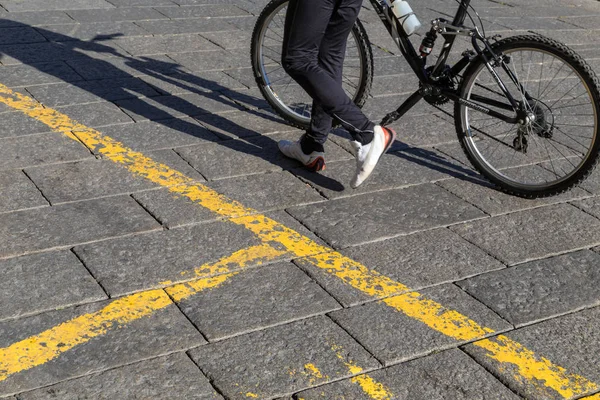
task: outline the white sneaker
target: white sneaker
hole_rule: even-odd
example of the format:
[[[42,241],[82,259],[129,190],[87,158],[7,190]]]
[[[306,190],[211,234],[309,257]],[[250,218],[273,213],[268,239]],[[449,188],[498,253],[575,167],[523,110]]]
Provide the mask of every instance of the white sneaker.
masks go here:
[[[357,141],[352,141],[351,143],[355,152],[355,156],[357,160],[357,169],[355,177],[352,180],[350,184],[352,188],[356,188],[362,184],[370,175],[374,169],[380,158],[391,146],[395,140],[397,134],[391,129],[377,125],[374,129],[374,138],[370,143],[363,145]]]
[[[285,140],[278,141],[278,146],[281,152],[286,156],[300,161],[306,168],[314,172],[317,172],[325,169],[324,153],[315,151],[307,155],[302,150],[300,141],[293,142]]]

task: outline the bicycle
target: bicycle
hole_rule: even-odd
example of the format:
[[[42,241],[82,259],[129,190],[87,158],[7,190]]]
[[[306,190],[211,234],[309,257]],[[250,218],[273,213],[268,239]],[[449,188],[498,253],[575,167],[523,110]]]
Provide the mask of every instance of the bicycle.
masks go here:
[[[433,20],[417,52],[387,0],[369,0],[384,25],[420,82],[419,87],[402,105],[385,116],[380,124],[387,125],[399,119],[422,99],[437,106],[453,100],[455,127],[459,141],[470,162],[484,177],[509,194],[532,199],[562,193],[583,182],[592,172],[599,160],[599,141],[600,90],[598,78],[586,62],[571,49],[555,40],[535,33],[504,38],[486,36],[483,22],[468,0],[457,0],[459,7],[452,22],[439,18]],[[285,72],[281,65],[281,45],[287,0],[272,0],[260,14],[252,35],[251,55],[254,74],[262,94],[276,112],[292,125],[304,129],[309,125],[312,100]],[[350,97],[361,107],[367,100],[373,79],[373,54],[367,33],[358,19],[348,39],[343,85]],[[463,52],[458,62],[451,66],[446,64],[457,36],[469,38],[473,48]],[[445,39],[436,63],[426,65],[439,35]],[[475,27],[463,26],[467,16]],[[471,9],[479,19],[480,28],[471,15]]]

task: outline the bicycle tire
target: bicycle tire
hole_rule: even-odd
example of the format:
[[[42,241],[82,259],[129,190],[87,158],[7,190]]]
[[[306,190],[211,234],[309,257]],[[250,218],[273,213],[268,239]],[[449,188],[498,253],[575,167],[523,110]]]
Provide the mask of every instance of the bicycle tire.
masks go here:
[[[308,129],[310,124],[310,118],[303,117],[293,111],[282,102],[272,88],[270,88],[268,77],[265,76],[264,70],[261,66],[261,42],[268,24],[274,13],[280,10],[289,0],[272,0],[265,7],[260,14],[255,25],[252,33],[251,46],[251,59],[253,71],[257,84],[263,96],[274,110],[279,115],[292,126],[302,129]],[[361,74],[354,94],[350,96],[359,107],[362,107],[368,98],[371,89],[373,78],[373,55],[371,46],[366,31],[358,18],[352,29],[351,34],[355,41],[359,52]]]
[[[492,166],[484,159],[474,144],[474,135],[470,134],[470,128],[466,107],[458,102],[455,103],[454,115],[456,131],[462,148],[468,159],[476,169],[488,180],[506,193],[520,197],[532,199],[557,195],[565,192],[584,181],[592,172],[598,163],[600,154],[600,83],[595,73],[585,61],[571,49],[556,40],[535,34],[509,37],[492,44],[492,49],[496,54],[513,53],[519,50],[524,51],[540,51],[555,57],[571,67],[587,92],[591,100],[590,107],[594,113],[595,126],[591,126],[592,136],[585,158],[566,176],[558,180],[544,184],[530,185],[508,181],[498,169]],[[470,64],[464,72],[459,93],[462,98],[468,98],[475,85],[476,75],[485,68],[483,58],[479,55]],[[544,82],[541,78],[543,68],[542,66],[538,87]],[[536,103],[547,105],[536,98]],[[532,134],[534,140],[538,140],[536,134]],[[553,119],[555,110],[550,109]],[[547,161],[544,169],[549,169]],[[551,79],[547,85],[553,84]],[[532,168],[538,164],[531,164]]]

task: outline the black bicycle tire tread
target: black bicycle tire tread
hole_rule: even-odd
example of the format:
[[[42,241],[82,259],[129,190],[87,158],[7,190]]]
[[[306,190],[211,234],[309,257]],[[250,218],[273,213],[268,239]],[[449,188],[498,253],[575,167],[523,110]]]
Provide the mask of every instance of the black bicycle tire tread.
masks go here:
[[[531,191],[516,190],[504,182],[489,175],[486,170],[479,165],[479,161],[468,150],[464,137],[460,115],[460,104],[455,102],[455,128],[463,151],[471,163],[482,176],[502,191],[510,195],[531,199],[544,198],[559,195],[567,192],[587,179],[597,166],[600,161],[600,127],[596,127],[597,131],[594,143],[592,145],[593,152],[590,157],[585,163],[571,178],[548,189]],[[561,53],[564,57],[584,78],[589,78],[589,89],[596,98],[596,108],[600,103],[600,81],[594,71],[580,55],[564,44],[546,36],[536,34],[532,35],[522,35],[507,37],[493,44],[492,49],[509,44],[524,42],[537,42],[553,47]],[[463,76],[464,83],[481,61],[481,57],[477,57],[469,65]],[[600,117],[600,109],[598,109],[598,117]],[[463,93],[462,86],[459,93]]]
[[[285,122],[294,127],[301,129],[308,129],[307,125],[302,124],[295,120],[290,119],[288,115],[280,109],[277,105],[273,104],[265,89],[265,85],[261,84],[262,77],[255,58],[255,54],[257,50],[258,37],[263,26],[266,20],[280,5],[289,0],[271,0],[262,10],[258,17],[253,29],[251,37],[250,55],[252,68],[256,83],[263,96],[267,101],[271,107]],[[356,32],[356,37],[360,45],[362,45],[367,57],[366,63],[363,63],[366,67],[364,83],[359,87],[358,96],[356,96],[355,104],[361,108],[368,99],[372,86],[374,66],[373,54],[369,39],[365,29],[358,18],[352,30]]]

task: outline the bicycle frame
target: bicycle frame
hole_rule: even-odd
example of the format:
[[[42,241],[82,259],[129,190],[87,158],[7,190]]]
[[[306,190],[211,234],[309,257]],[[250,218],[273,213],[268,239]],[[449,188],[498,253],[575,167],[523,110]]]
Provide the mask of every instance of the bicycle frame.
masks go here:
[[[490,115],[501,120],[511,123],[515,123],[523,117],[519,111],[520,107],[490,64],[490,60],[483,51],[487,50],[493,55],[489,43],[485,37],[481,35],[477,28],[468,28],[463,26],[471,0],[461,0],[459,8],[451,24],[441,18],[432,21],[433,29],[444,37],[445,41],[438,59],[430,74],[426,70],[426,58],[418,54],[398,20],[393,13],[388,0],[370,0],[381,20],[413,71],[421,82],[421,88],[410,96],[397,110],[387,115],[382,121],[382,125],[388,124],[398,119],[413,107],[426,95],[426,91],[435,88],[445,96],[465,106]],[[439,87],[435,80],[443,71],[455,40],[458,35],[471,37],[474,49],[484,60],[488,69],[510,104],[504,103],[481,96],[474,96],[470,100],[460,97],[455,90]],[[463,54],[463,58],[451,68],[452,75],[456,76],[471,62],[470,54]],[[508,116],[486,107],[480,103],[511,111],[516,111],[518,116]],[[511,70],[502,62],[503,68],[511,79],[519,88],[523,88],[518,82]],[[485,46],[484,50],[477,44],[479,39]],[[528,99],[528,94],[524,93]]]

